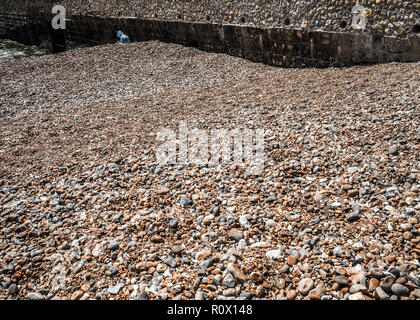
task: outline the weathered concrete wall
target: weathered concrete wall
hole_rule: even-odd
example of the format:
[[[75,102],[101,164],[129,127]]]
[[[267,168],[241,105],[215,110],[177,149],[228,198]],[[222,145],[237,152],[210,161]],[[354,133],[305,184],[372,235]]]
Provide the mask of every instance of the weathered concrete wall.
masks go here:
[[[64,1],[71,9],[68,13],[66,40],[91,45],[116,42],[116,31],[120,29],[131,36],[132,41],[158,40],[196,47],[208,51],[225,53],[259,62],[281,66],[342,66],[355,64],[397,61],[420,61],[420,37],[412,30],[403,36],[385,36],[378,32],[329,31],[307,27],[303,28],[279,27],[269,24],[270,16],[266,14],[263,20],[261,10],[252,11],[245,5],[250,2],[241,1],[244,9],[234,16],[251,12],[255,15],[254,26],[246,25],[246,21],[242,24],[228,24],[223,11],[214,10],[214,15],[224,15],[217,18],[218,23],[208,17],[210,5],[214,0],[202,1],[199,7],[196,1],[172,1],[172,11],[165,10],[168,1],[131,1],[113,0],[104,2],[101,11],[94,11],[99,1],[81,2],[77,0]],[[25,43],[33,44],[51,34],[49,27],[52,15],[49,11],[56,2],[48,0],[37,2],[37,9],[32,2],[21,0],[19,10],[27,12],[26,14],[17,14],[12,12],[0,13],[0,35]],[[153,19],[134,17],[106,17],[107,12],[111,13],[128,14],[130,10],[134,10],[132,6],[141,3],[142,16],[148,16],[147,12],[154,12]],[[401,8],[413,8],[415,3],[398,2]],[[81,15],[71,14],[85,10],[84,5],[90,4],[88,14]],[[374,0],[376,4],[390,5],[391,1]],[[305,3],[297,1],[305,9],[311,2]],[[255,1],[262,6],[271,1]],[[415,11],[410,15],[403,15],[409,19],[415,16]],[[337,5],[348,1],[334,1]],[[179,12],[176,8],[182,8],[183,16]],[[287,0],[279,2],[291,4]],[[239,5],[239,1],[230,1]],[[165,17],[169,20],[160,20]]]
[[[280,66],[292,66],[296,67],[311,66],[341,66],[362,63],[368,63],[398,61],[415,61],[420,60],[420,39],[416,37],[401,39],[394,37],[384,37],[337,32],[309,31],[275,28],[262,28],[246,26],[192,22],[149,20],[134,18],[104,18],[92,16],[73,16],[68,24],[68,38],[74,41],[89,42],[93,44],[105,41],[110,43],[115,42],[115,32],[120,29],[128,33],[134,41],[158,40],[196,47],[206,51],[226,53],[258,62]]]
[[[0,38],[6,38],[17,41],[24,44],[31,45],[40,45],[42,42],[49,41],[50,36],[49,25],[48,21],[23,13],[7,12],[0,12]]]

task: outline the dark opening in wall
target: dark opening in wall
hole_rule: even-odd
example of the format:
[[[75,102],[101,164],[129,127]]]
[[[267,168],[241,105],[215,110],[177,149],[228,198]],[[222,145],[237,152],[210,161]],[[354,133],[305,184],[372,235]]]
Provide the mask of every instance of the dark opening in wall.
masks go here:
[[[417,24],[413,26],[412,31],[415,33],[420,33],[420,24]]]
[[[211,19],[209,15],[206,16],[206,21],[210,21]]]
[[[291,22],[289,18],[285,18],[284,21],[284,25],[289,26]]]
[[[347,26],[347,22],[348,21],[342,20],[339,25],[341,29],[345,29]]]
[[[245,23],[246,20],[245,17],[241,17],[240,20],[241,23]]]
[[[182,17],[179,13],[177,16],[178,21],[179,20],[183,19],[182,18]]]
[[[154,17],[155,18],[156,18],[157,20],[158,16],[155,12]]]
[[[66,43],[65,30],[61,29],[56,29],[58,30],[53,29],[51,25],[49,25],[49,29],[51,38],[52,48],[51,46],[52,52],[53,53],[58,53],[66,51]]]

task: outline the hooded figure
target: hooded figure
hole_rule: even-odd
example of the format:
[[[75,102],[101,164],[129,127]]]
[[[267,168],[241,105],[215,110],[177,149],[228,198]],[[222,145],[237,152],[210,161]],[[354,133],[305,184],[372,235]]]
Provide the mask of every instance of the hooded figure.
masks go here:
[[[118,31],[117,36],[117,37],[119,40],[119,44],[130,43],[129,37],[122,32],[123,31]]]

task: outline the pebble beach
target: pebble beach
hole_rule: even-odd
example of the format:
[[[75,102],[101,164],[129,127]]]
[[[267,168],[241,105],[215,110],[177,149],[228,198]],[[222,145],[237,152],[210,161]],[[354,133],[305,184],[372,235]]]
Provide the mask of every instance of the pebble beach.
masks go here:
[[[324,69],[277,68],[222,54],[206,53],[192,48],[152,41],[119,46],[113,44],[72,50],[65,53],[0,62],[0,299],[71,300],[241,299],[298,300],[420,300],[420,140],[420,63],[396,63]],[[245,167],[235,164],[218,167],[175,164],[163,166],[156,163],[157,132],[165,127],[177,131],[181,120],[191,128],[203,129],[248,127],[264,129],[266,162],[260,175],[248,174]]]

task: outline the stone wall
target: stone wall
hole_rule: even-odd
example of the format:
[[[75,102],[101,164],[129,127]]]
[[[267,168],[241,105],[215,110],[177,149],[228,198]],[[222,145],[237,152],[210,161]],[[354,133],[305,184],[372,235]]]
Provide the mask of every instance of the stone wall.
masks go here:
[[[221,52],[272,65],[292,67],[317,66],[343,66],[361,63],[371,63],[397,61],[420,61],[420,37],[413,24],[417,16],[418,3],[389,0],[364,1],[366,5],[372,3],[371,22],[368,30],[351,30],[351,13],[352,1],[318,1],[316,6],[314,1],[280,1],[264,0],[244,1],[206,0],[202,1],[190,0],[155,0],[151,1],[129,0],[90,1],[72,0],[64,0],[60,3],[67,8],[67,26],[65,36],[68,41],[90,45],[116,42],[116,30],[122,30],[130,36],[133,41],[157,40],[197,47],[205,51]],[[57,1],[47,0],[34,2],[25,0],[18,0],[12,3],[9,1],[0,11],[0,35],[23,43],[34,44],[48,37],[57,39],[63,35],[55,35],[50,26],[52,17],[51,8]],[[388,31],[377,32],[374,21],[379,21],[375,13],[386,11]],[[347,24],[342,23],[342,11],[347,13]],[[394,34],[387,37],[383,32]],[[397,26],[405,31],[399,32]],[[406,24],[400,24],[404,21],[410,21]],[[395,20],[391,25],[389,20]],[[392,17],[395,12],[396,20]]]
[[[412,0],[64,0],[60,1],[54,0],[0,0],[0,11],[9,12],[16,10],[20,12],[24,10],[33,11],[40,8],[51,8],[53,4],[62,4],[70,14],[79,15],[95,15],[104,17],[117,16],[136,17],[146,19],[171,20],[191,22],[203,22],[221,24],[235,24],[248,26],[269,27],[279,27],[283,28],[347,32],[405,37],[409,35],[414,35],[420,33],[420,1]],[[352,27],[353,20],[360,12],[352,12],[353,7],[360,5],[365,7],[364,14],[367,23],[365,30],[357,30]]]
[[[295,0],[110,0],[106,1],[94,0],[62,0],[63,5],[73,14],[91,14],[103,16],[134,16],[146,19],[173,20],[193,22],[202,22],[234,24],[264,27],[280,27],[284,28],[365,33],[397,36],[402,37],[419,32],[420,14],[420,1],[410,0],[306,0],[299,1]],[[358,4],[365,6],[366,30],[355,30],[352,26],[352,22],[357,13],[352,13],[352,8]]]

